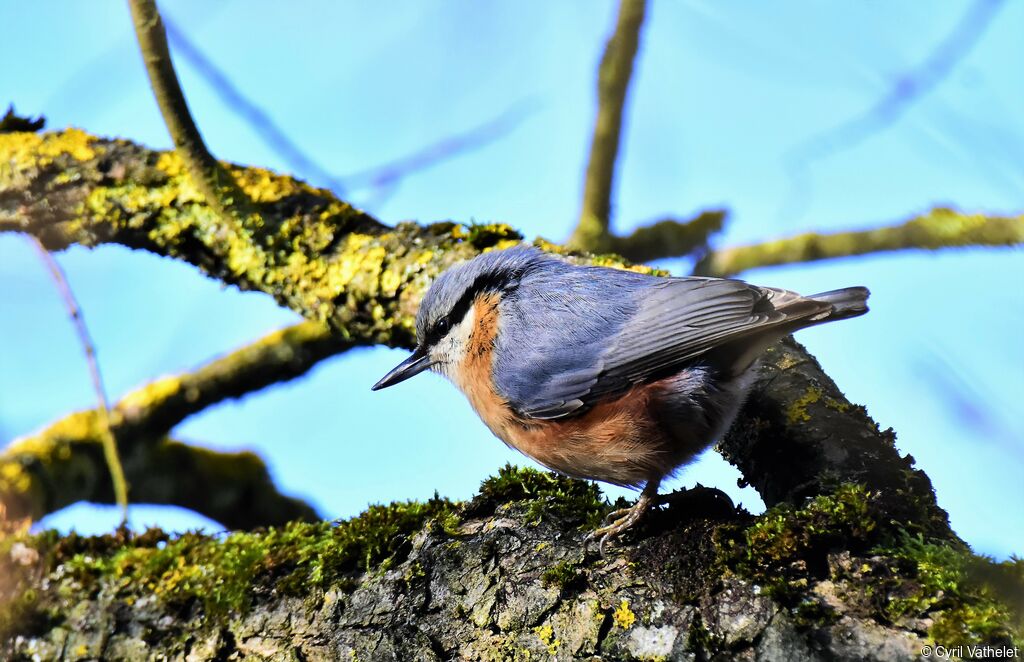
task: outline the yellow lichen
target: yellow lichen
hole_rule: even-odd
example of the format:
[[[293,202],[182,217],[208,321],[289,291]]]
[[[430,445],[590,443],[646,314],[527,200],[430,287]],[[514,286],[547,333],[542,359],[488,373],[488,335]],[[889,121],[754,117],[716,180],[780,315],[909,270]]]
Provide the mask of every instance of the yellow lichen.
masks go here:
[[[562,643],[560,639],[555,638],[553,628],[551,625],[547,624],[533,628],[542,644],[546,645],[549,655],[555,656],[558,649]]]
[[[629,600],[623,599],[613,614],[613,622],[620,628],[624,630],[629,629],[635,623],[636,617],[630,608]]]
[[[801,422],[805,422],[809,421],[811,417],[807,410],[808,406],[819,401],[823,395],[823,391],[819,387],[812,386],[807,388],[804,394],[789,405],[786,410],[786,419],[788,424],[792,425]]]
[[[182,385],[180,376],[168,376],[156,380],[142,388],[129,393],[118,403],[118,410],[127,411],[152,407],[155,404],[175,396],[180,390]]]

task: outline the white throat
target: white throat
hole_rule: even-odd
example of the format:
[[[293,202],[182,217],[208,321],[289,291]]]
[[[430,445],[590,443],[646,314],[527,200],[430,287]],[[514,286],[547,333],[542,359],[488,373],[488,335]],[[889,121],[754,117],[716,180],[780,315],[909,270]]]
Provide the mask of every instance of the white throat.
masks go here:
[[[450,330],[448,334],[435,344],[430,351],[430,358],[435,364],[432,368],[445,376],[459,387],[464,389],[459,369],[465,358],[469,345],[475,323],[475,306],[470,306],[461,321]]]

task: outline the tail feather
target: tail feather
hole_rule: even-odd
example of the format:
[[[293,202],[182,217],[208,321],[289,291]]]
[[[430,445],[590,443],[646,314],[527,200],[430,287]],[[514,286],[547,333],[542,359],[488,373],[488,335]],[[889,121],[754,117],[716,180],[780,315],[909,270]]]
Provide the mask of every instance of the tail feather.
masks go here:
[[[865,287],[856,286],[820,293],[806,297],[812,300],[830,304],[833,310],[826,316],[821,321],[831,321],[859,316],[868,312],[867,300],[870,294],[869,290]]]

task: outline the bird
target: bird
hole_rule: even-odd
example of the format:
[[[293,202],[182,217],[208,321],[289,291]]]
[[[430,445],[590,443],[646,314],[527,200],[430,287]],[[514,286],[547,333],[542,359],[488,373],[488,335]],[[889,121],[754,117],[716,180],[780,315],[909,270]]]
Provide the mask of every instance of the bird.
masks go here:
[[[633,506],[614,511],[586,540],[599,542],[602,556],[607,542],[634,526],[651,507],[661,502],[659,486],[723,436],[735,418],[754,379],[758,359],[766,348],[798,329],[866,314],[868,288],[852,287],[806,296],[780,288],[756,286],[738,279],[706,277],[663,277],[607,267],[579,265],[525,243],[514,247],[486,252],[443,271],[433,282],[422,299],[415,321],[417,344],[412,354],[373,385],[372,390],[388,388],[429,369],[442,375],[463,392],[478,415],[496,437],[542,465],[561,474],[641,490]]]

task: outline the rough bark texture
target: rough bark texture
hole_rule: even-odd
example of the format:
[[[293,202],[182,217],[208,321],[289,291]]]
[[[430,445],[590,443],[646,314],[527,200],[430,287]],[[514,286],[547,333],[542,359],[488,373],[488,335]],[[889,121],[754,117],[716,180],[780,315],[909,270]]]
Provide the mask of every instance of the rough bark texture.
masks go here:
[[[37,591],[5,624],[18,623],[5,651],[12,659],[209,660],[527,660],[612,659],[914,660],[926,644],[959,642],[1013,645],[1006,625],[979,624],[964,614],[1001,608],[960,577],[937,590],[912,547],[877,548],[889,538],[873,496],[855,487],[795,509],[776,509],[758,520],[734,509],[720,493],[705,489],[679,494],[672,506],[651,516],[638,538],[603,559],[583,545],[584,527],[606,511],[591,485],[529,471],[507,471],[483,485],[481,496],[460,507],[437,501],[393,527],[396,510],[364,514],[383,535],[359,522],[228,537],[168,541],[156,531],[139,538],[35,540],[3,547],[6,577],[20,577]]]

